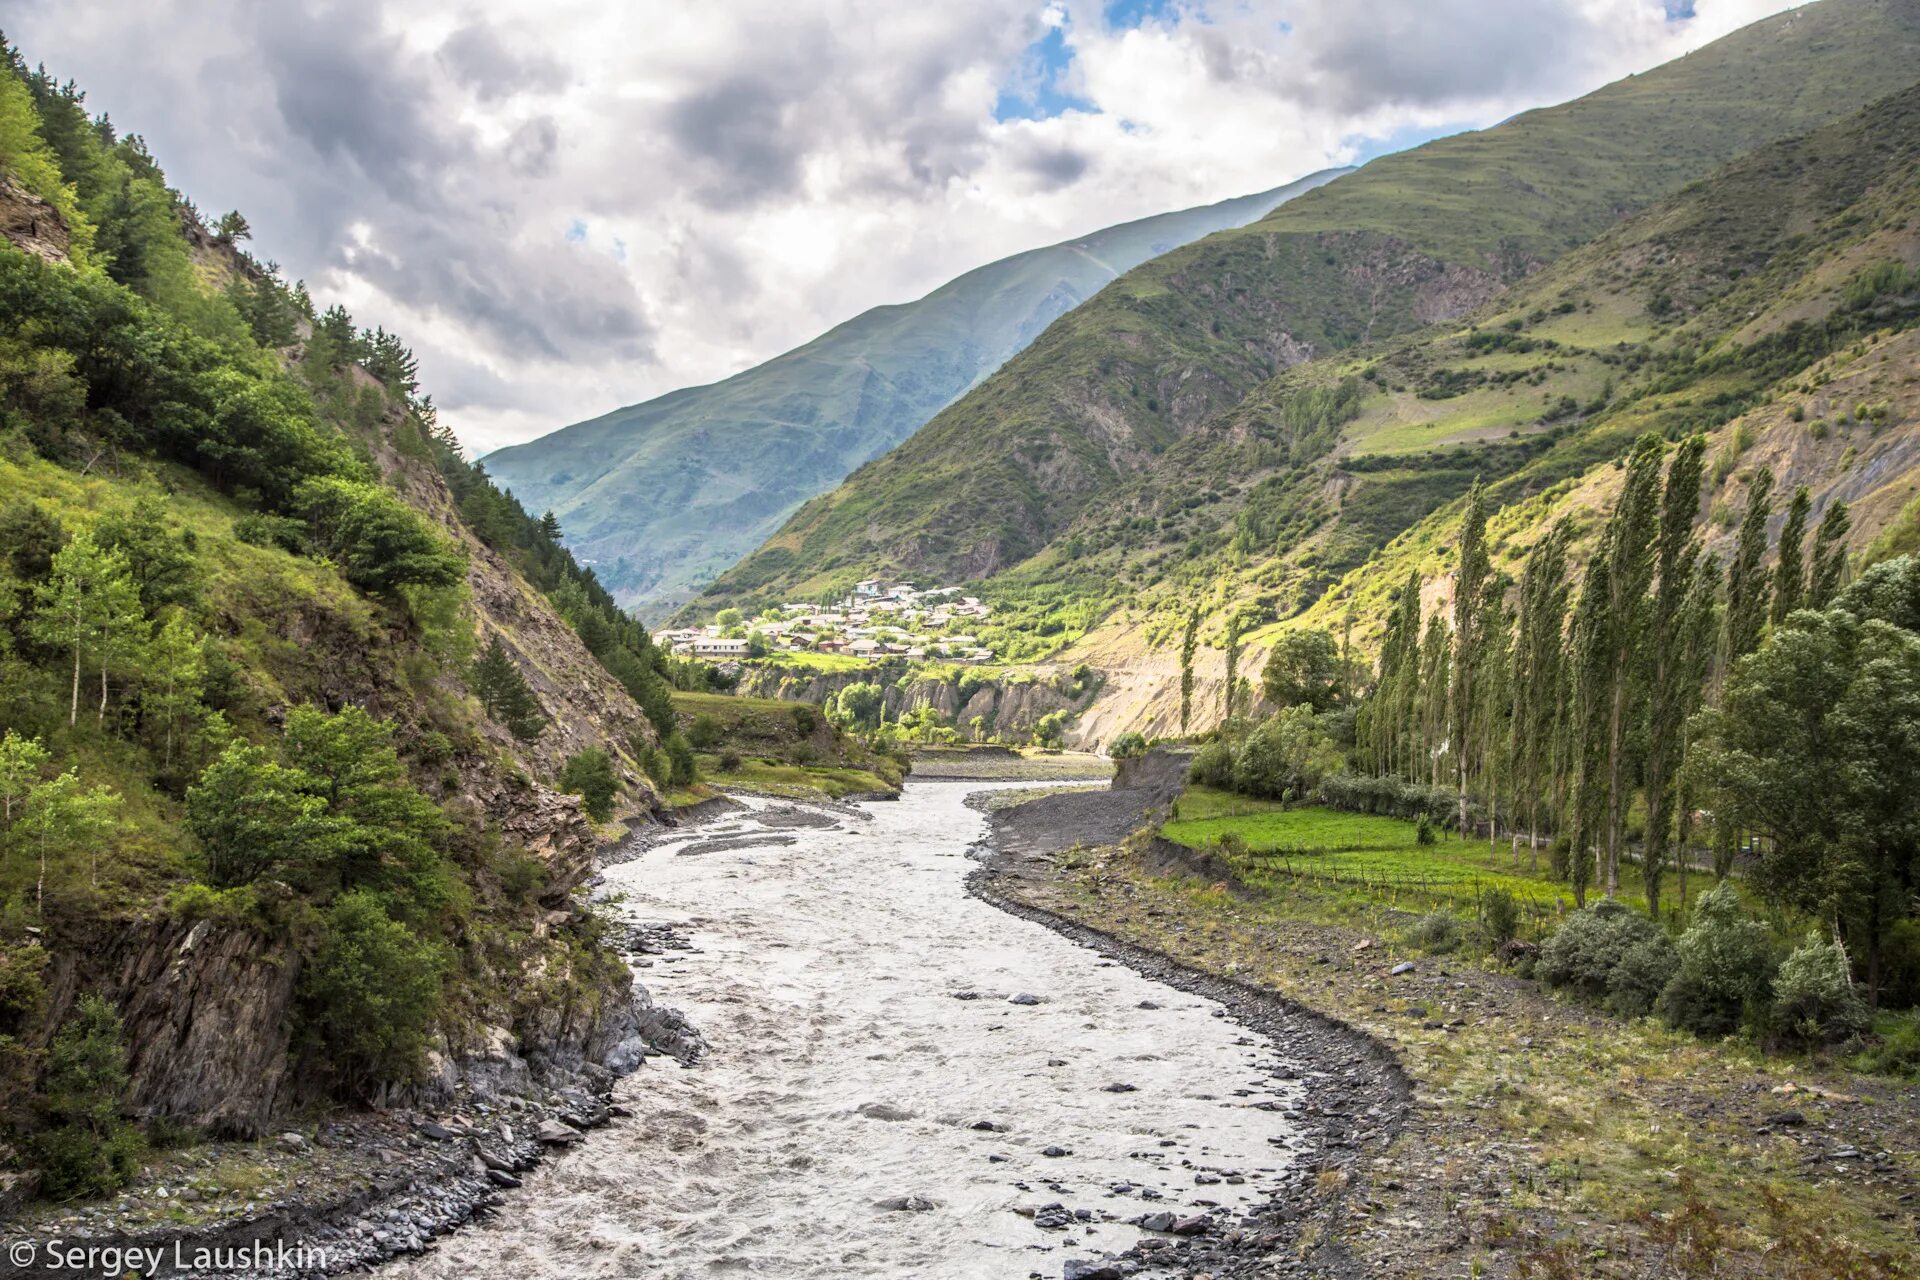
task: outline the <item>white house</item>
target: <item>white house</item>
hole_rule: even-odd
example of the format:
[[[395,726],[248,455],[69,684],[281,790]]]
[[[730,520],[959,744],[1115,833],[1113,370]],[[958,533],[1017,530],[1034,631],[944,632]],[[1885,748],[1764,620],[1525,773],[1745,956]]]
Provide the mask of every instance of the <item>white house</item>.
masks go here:
[[[701,636],[692,640],[692,650],[695,656],[705,658],[741,658],[747,656],[749,643],[746,638],[730,638]]]

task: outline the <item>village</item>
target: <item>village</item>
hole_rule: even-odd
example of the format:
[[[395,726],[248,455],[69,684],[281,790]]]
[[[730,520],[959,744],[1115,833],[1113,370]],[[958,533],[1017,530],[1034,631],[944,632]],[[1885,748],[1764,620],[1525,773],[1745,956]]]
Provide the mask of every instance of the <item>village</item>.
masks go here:
[[[952,585],[923,591],[908,582],[868,579],[858,582],[848,596],[826,603],[790,602],[748,619],[735,609],[722,609],[711,625],[663,630],[654,637],[675,654],[721,663],[786,654],[823,654],[872,661],[890,658],[939,660],[960,663],[981,663],[993,660],[994,653],[977,634],[992,607]]]

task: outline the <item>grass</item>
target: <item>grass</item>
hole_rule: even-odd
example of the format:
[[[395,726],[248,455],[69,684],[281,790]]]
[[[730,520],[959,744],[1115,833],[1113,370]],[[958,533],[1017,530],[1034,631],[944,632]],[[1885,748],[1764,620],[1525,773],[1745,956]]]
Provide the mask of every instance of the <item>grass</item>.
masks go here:
[[[696,756],[700,777],[710,787],[728,787],[793,798],[824,797],[838,799],[852,794],[898,792],[902,771],[896,759],[872,751],[828,722],[819,708],[798,702],[707,693],[675,692],[672,697],[678,722],[684,730],[703,718],[713,721],[719,740]],[[686,803],[711,797],[710,790],[698,789]]]
[[[766,658],[750,660],[746,665],[831,674],[865,670],[872,665],[869,660],[852,655],[806,651],[782,651],[769,654]]]
[[[820,795],[835,799],[858,794],[895,792],[898,788],[876,773],[865,770],[838,766],[807,766],[753,759],[743,760],[734,770],[722,769],[719,756],[701,755],[698,759],[702,776],[713,786],[735,788],[789,798],[807,798]]]

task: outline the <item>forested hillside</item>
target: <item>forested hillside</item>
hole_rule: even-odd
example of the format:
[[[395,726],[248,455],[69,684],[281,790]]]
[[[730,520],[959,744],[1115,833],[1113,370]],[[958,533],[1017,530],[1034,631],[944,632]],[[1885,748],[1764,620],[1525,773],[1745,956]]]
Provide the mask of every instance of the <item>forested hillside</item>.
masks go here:
[[[765,597],[787,598],[887,569],[954,579],[1002,573],[1051,545],[1065,560],[1072,522],[1284,370],[1338,352],[1462,317],[1618,220],[1754,146],[1820,126],[1910,82],[1920,44],[1920,6],[1909,0],[1825,0],[1746,28],[1686,57],[1573,102],[1376,161],[1239,230],[1217,234],[1139,268],[1051,327],[1034,345],[896,450],[801,509],[781,532],[713,587],[697,608]],[[1167,495],[1173,502],[1205,502],[1208,489],[1196,487]]]
[[[716,384],[671,393],[491,454],[484,463],[498,481],[536,509],[553,509],[564,525],[567,545],[592,563],[615,595],[644,615],[667,615],[762,542],[799,503],[831,487],[858,466],[902,441],[947,404],[1028,344],[1055,318],[1081,304],[1120,273],[1209,232],[1246,223],[1338,174],[1332,169],[1270,191],[1116,226],[974,269],[914,302],[873,308],[794,350]]]
[[[634,1059],[632,977],[573,893],[591,869],[598,821],[651,815],[660,789],[692,767],[667,694],[674,669],[542,523],[493,487],[440,427],[402,340],[316,302],[243,247],[251,232],[238,212],[209,223],[167,180],[141,140],[86,112],[83,94],[9,51],[0,78],[0,619],[0,1200],[94,1194],[126,1181],[148,1143],[258,1133],[288,1109],[367,1099],[445,1096],[482,1057],[491,1087],[558,1087],[595,1063]]]

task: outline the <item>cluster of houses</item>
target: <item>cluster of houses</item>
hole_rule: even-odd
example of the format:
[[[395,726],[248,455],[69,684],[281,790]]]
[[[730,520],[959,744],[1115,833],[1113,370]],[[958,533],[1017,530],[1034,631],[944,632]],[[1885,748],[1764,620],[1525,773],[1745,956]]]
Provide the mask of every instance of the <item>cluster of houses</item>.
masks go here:
[[[890,657],[929,658],[968,663],[992,661],[994,653],[969,631],[989,616],[990,606],[952,586],[920,591],[912,583],[870,579],[859,582],[849,596],[831,603],[792,602],[754,618],[724,627],[718,624],[660,631],[655,638],[677,654],[719,662],[737,661],[753,655],[757,642],[768,652],[814,652],[874,660]]]

